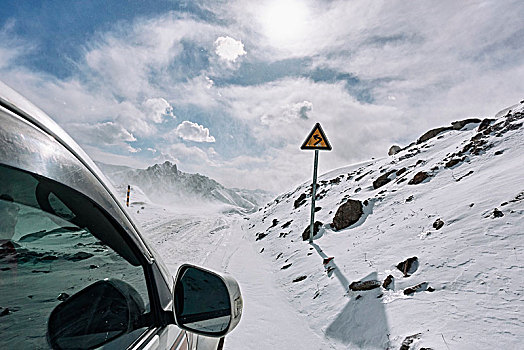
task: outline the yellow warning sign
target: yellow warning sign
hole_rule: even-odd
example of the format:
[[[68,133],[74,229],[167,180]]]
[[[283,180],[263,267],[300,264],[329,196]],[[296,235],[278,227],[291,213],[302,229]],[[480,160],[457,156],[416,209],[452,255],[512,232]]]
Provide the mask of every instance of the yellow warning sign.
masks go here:
[[[317,123],[304,142],[301,147],[301,149],[329,150],[333,149],[332,148],[328,140],[319,123]]]

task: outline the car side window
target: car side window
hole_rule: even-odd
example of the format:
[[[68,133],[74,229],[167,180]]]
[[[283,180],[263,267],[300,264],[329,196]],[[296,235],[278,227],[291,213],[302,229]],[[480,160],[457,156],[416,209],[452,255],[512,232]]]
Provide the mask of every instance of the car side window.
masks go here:
[[[150,304],[145,274],[139,255],[123,236],[118,225],[113,222],[110,216],[87,197],[70,188],[37,175],[6,166],[0,165],[0,349],[48,348],[52,345],[58,348],[90,348],[104,345],[109,349],[114,342],[118,348],[126,347],[137,339],[146,329],[146,320],[150,320]]]

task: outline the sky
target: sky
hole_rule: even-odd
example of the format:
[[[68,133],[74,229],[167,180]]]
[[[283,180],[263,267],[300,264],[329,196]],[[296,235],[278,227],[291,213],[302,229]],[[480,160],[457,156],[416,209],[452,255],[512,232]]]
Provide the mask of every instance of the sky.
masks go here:
[[[319,173],[353,163],[386,156],[390,145],[406,146],[431,128],[447,125],[452,121],[474,117],[493,117],[495,113],[524,99],[524,2],[518,0],[464,1],[275,0],[189,1],[104,0],[70,1],[1,0],[0,8],[0,79],[25,96],[54,119],[97,161],[140,168],[169,160],[185,172],[205,174],[228,187],[260,189],[278,193],[312,178],[313,152],[300,150],[300,146],[315,124],[320,123],[334,150],[320,153]]]

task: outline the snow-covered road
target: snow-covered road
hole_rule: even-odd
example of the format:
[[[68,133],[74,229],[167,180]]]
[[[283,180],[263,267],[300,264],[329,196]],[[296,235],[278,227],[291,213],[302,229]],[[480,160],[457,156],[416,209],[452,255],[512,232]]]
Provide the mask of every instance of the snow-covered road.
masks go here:
[[[332,347],[312,332],[304,315],[297,312],[288,302],[284,294],[277,286],[272,272],[267,264],[253,248],[252,244],[245,238],[244,221],[239,215],[227,216],[212,209],[198,212],[191,210],[172,210],[153,205],[142,205],[135,217],[141,223],[147,239],[161,255],[173,274],[181,263],[192,263],[234,276],[240,284],[244,300],[244,307],[242,319],[238,327],[226,338],[225,349],[274,349],[278,348],[291,349],[328,349]]]

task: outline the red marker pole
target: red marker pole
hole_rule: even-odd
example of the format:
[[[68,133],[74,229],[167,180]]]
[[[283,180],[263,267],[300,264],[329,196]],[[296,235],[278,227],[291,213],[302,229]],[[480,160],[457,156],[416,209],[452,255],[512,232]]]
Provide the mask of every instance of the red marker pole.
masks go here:
[[[130,191],[130,185],[128,185],[127,192],[127,198],[126,203],[127,207],[129,207]]]

